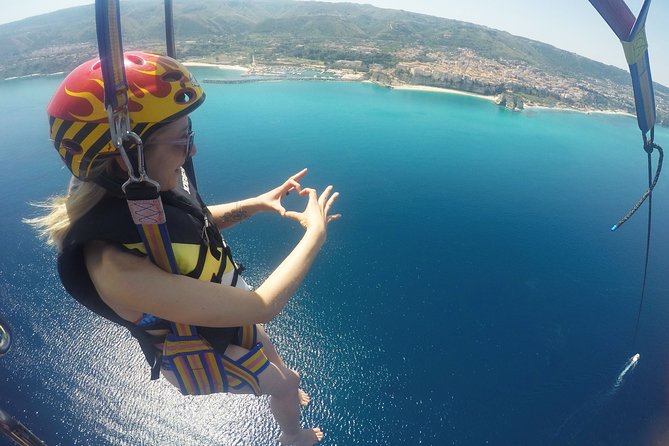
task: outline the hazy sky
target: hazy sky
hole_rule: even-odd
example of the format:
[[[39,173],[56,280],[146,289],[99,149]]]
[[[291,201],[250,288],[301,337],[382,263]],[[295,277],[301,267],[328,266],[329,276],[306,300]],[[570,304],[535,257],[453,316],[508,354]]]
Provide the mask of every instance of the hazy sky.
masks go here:
[[[587,0],[386,0],[328,0],[371,4],[380,7],[405,10],[475,23],[507,31],[513,34],[545,42],[560,48],[618,67],[627,68],[620,44],[612,32]],[[669,0],[656,0],[651,6],[646,28],[653,79],[669,87],[669,47],[669,43]],[[0,24],[77,5],[92,4],[93,0],[21,0],[9,8],[2,8],[0,15]],[[635,16],[642,5],[642,0],[625,0]],[[156,10],[162,14],[162,6]],[[155,0],[158,6],[163,2]]]

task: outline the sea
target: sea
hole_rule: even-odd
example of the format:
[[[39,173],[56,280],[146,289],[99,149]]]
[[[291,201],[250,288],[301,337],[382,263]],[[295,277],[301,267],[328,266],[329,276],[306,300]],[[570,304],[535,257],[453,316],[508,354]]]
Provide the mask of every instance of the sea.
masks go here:
[[[648,186],[647,158],[635,119],[629,116],[536,109],[512,112],[484,99],[448,93],[393,90],[366,82],[288,81],[233,84],[204,83],[207,101],[192,115],[198,151],[195,160],[199,188],[207,203],[229,202],[266,192],[306,166],[309,170],[301,184],[320,190],[331,184],[341,194],[333,209],[343,217],[329,225],[327,240],[309,274],[289,304],[265,328],[288,364],[299,371],[313,402],[301,412],[304,426],[320,426],[326,435],[321,445],[656,445],[669,443],[669,173],[662,174],[652,197],[652,231],[643,305],[641,299],[649,209],[647,203],[615,233],[609,229],[631,208]],[[0,147],[0,313],[13,330],[13,347],[0,360],[0,407],[49,445],[274,445],[279,434],[265,397],[222,395],[185,397],[165,381],[152,381],[139,348],[124,330],[94,316],[65,293],[55,272],[55,255],[21,219],[40,214],[39,202],[65,191],[69,176],[48,139],[47,103],[64,75],[0,81],[0,95],[4,101]],[[299,225],[276,214],[260,214],[224,233],[251,284],[258,286],[291,250],[304,232]],[[193,69],[197,79],[232,79],[241,74],[201,66]],[[303,210],[305,200],[293,193],[283,200],[288,209]],[[669,148],[669,130],[657,127],[654,141]],[[0,435],[0,446],[13,444]]]

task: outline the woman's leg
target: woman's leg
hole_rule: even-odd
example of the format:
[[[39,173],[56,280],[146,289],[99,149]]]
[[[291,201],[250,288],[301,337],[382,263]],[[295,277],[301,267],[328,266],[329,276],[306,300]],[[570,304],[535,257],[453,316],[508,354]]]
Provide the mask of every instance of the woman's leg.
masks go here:
[[[274,354],[265,352],[271,363],[258,376],[262,393],[270,396],[270,409],[282,432],[278,440],[285,445],[310,446],[320,441],[323,437],[320,428],[302,429],[299,422],[300,416],[298,391],[299,381],[299,375],[293,371],[285,367],[281,361],[282,367],[272,363],[270,357]],[[235,361],[240,358],[249,351],[236,345],[229,345],[225,354]],[[246,386],[239,390],[230,389],[230,393],[252,393],[252,389]],[[268,347],[274,348],[269,341]]]
[[[295,374],[299,384],[300,377],[297,371],[294,370],[287,367],[278,353],[274,345],[267,335],[262,326],[256,324],[257,332],[257,341],[263,344],[263,350],[270,362],[276,365],[280,368],[284,370],[286,374],[291,373]],[[299,405],[303,407],[309,404],[311,398],[305,391],[298,387],[298,397]]]
[[[261,325],[256,324],[257,334],[257,341],[263,344],[263,350],[268,359],[274,364],[278,366],[283,368],[287,368],[272,342],[269,338]]]

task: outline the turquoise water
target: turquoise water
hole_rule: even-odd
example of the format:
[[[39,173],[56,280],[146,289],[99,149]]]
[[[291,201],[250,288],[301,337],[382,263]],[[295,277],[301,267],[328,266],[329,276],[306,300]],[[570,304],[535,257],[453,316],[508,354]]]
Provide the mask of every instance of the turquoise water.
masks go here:
[[[648,286],[637,343],[631,346],[643,269],[646,207],[615,234],[608,230],[639,197],[646,185],[646,160],[635,121],[627,117],[547,111],[508,112],[485,100],[455,95],[385,89],[370,84],[321,82],[277,82],[234,85],[206,84],[208,100],[193,116],[198,145],[198,184],[208,202],[230,201],[263,192],[305,166],[311,170],[302,183],[321,189],[332,182],[342,195],[335,207],[345,216],[331,225],[327,243],[303,286],[282,314],[266,327],[289,364],[300,370],[313,403],[303,412],[306,425],[320,425],[326,433],[323,445],[650,444],[662,435],[668,414],[669,303],[667,234],[669,183],[662,177],[653,201],[654,230]],[[165,382],[149,383],[141,353],[120,329],[98,322],[61,290],[53,266],[54,254],[43,247],[19,218],[36,212],[27,204],[64,191],[68,176],[49,144],[44,108],[59,78],[39,78],[0,83],[0,93],[17,105],[5,114],[0,159],[4,166],[0,243],[5,254],[0,262],[0,310],[12,323],[17,338],[12,352],[0,360],[0,404],[51,444],[265,445],[278,435],[264,399],[222,395],[186,399]],[[225,233],[252,284],[260,283],[299,239],[302,229],[273,215],[261,215]],[[639,351],[640,361],[615,394],[609,394],[628,358]],[[655,140],[669,147],[669,131],[658,128]],[[200,79],[216,76],[210,68],[194,69]],[[286,204],[295,210],[304,204],[292,194]]]

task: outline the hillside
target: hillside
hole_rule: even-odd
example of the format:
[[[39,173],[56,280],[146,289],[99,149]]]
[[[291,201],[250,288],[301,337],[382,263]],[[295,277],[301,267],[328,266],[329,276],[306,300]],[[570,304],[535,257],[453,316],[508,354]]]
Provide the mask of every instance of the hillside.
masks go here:
[[[395,10],[377,8],[369,5],[281,0],[201,0],[197,2],[175,0],[174,9],[177,52],[181,59],[248,65],[253,61],[257,64],[316,64],[326,68],[343,68],[383,84],[405,83],[450,88],[491,95],[510,94],[521,103],[633,112],[633,102],[628,73],[545,44],[469,23]],[[11,23],[0,26],[0,78],[65,71],[96,54],[94,8],[89,4]],[[164,52],[164,29],[162,0],[130,0],[121,2],[124,49],[151,49]],[[669,120],[669,88],[656,84],[658,114],[665,122]]]

